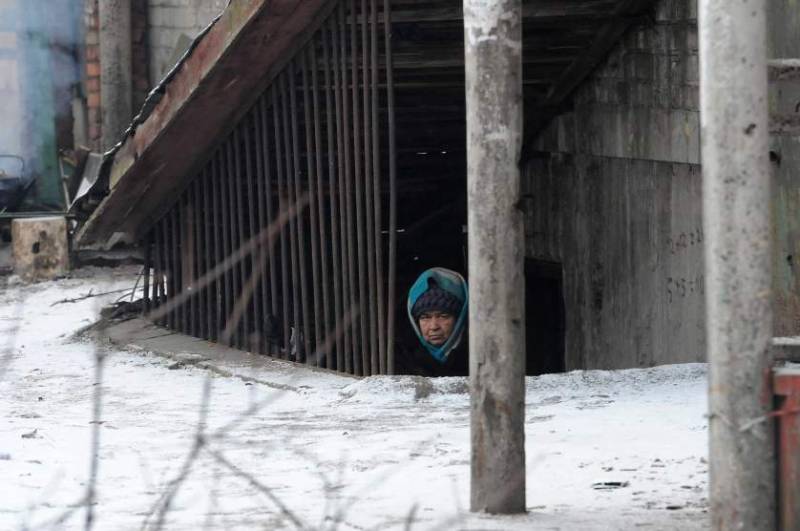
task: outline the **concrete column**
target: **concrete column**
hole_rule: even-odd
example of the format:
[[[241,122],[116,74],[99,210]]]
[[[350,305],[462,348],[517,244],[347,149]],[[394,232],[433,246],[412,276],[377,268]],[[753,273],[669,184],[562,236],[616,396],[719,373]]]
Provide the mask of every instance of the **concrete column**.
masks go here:
[[[133,116],[132,105],[132,51],[131,28],[131,0],[99,0],[100,63],[101,73],[102,142],[103,150],[108,149],[117,143],[128,126]]]
[[[524,392],[525,384],[523,221],[520,209],[520,171],[518,167],[522,135],[521,0],[464,0],[467,123],[469,280],[470,286],[469,333],[471,398],[471,510],[495,513],[525,512]]]
[[[703,197],[706,271],[707,337],[709,369],[710,445],[710,498],[713,529],[775,530],[775,462],[772,420],[765,416],[771,409],[772,397],[769,374],[771,365],[769,353],[772,333],[770,234],[770,181],[768,151],[767,68],[765,0],[699,0]]]

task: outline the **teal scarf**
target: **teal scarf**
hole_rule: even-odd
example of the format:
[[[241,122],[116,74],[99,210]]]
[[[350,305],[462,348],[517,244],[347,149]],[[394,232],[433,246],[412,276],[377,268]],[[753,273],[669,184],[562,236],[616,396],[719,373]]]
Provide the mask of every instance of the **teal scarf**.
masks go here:
[[[420,275],[409,291],[407,302],[407,311],[409,319],[418,339],[431,355],[435,359],[440,363],[445,363],[450,353],[459,345],[467,323],[468,309],[468,290],[467,283],[461,275],[454,271],[443,268],[431,268]],[[412,310],[417,300],[429,289],[429,278],[434,278],[439,287],[454,295],[463,303],[452,332],[450,336],[444,344],[438,347],[426,342],[419,328],[419,324],[412,315]]]

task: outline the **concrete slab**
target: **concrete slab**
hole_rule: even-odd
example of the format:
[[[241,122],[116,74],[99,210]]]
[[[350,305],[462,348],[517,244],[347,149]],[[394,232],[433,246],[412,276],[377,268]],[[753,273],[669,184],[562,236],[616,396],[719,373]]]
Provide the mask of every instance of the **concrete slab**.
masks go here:
[[[358,378],[327,370],[275,359],[263,355],[242,351],[194,337],[183,335],[158,326],[145,319],[136,318],[110,326],[103,331],[93,331],[94,337],[106,339],[118,347],[133,350],[146,351],[175,361],[175,368],[186,366],[196,366],[223,376],[231,377],[281,390],[300,392],[304,386],[297,384],[301,381],[306,382],[312,379],[316,388],[327,387],[339,389],[353,383]]]
[[[69,248],[66,218],[57,216],[49,217],[28,218],[14,219],[11,224],[14,265],[14,272],[26,281],[50,280],[66,274],[69,270]]]

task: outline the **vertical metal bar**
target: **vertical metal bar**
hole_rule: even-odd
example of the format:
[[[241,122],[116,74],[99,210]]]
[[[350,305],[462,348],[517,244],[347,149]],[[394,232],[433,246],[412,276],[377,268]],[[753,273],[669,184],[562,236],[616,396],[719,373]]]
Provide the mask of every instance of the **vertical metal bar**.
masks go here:
[[[377,304],[375,246],[375,226],[374,209],[372,153],[373,148],[372,123],[373,118],[370,98],[372,94],[371,87],[372,77],[370,72],[371,42],[368,36],[368,24],[369,16],[367,0],[361,0],[362,86],[363,111],[364,161],[365,229],[366,233],[367,281],[368,316],[369,360],[370,374],[379,374],[377,323]]]
[[[279,77],[274,83],[272,94],[276,163],[276,170],[278,178],[278,191],[279,213],[284,213],[288,209],[287,195],[285,189],[286,174],[284,173],[283,164],[285,153],[282,146],[284,137],[281,130],[281,109],[279,104],[283,102],[279,97],[279,91],[281,82]],[[291,288],[289,276],[288,259],[288,243],[286,233],[287,229],[284,225],[280,233],[281,255],[281,272],[282,282],[281,286],[282,314],[281,319],[284,351],[282,357],[287,359],[291,357],[290,338],[290,321],[289,308],[290,296],[289,292]]]
[[[167,328],[171,328],[170,323],[171,317],[169,307],[169,284],[170,274],[169,263],[170,259],[169,230],[168,222],[170,212],[164,215],[160,224],[162,253],[161,258],[162,262],[161,267],[162,271],[161,286],[161,302],[164,307],[164,313],[161,325]]]
[[[150,288],[150,283],[152,260],[152,231],[148,231],[144,239],[143,248],[143,316],[146,317],[150,314],[151,307]]]
[[[202,229],[201,209],[199,206],[202,199],[200,193],[201,175],[197,175],[194,179],[191,186],[190,203],[190,208],[187,212],[190,216],[187,228],[192,239],[193,263],[190,272],[191,276],[186,285],[190,287],[195,302],[193,311],[194,315],[193,322],[194,331],[193,335],[202,339],[204,332],[204,313],[202,307],[202,293],[197,287],[197,279],[200,277],[202,265],[202,258],[204,255],[204,245]]]
[[[163,283],[164,304],[167,306],[164,324],[167,328],[175,329],[175,323],[176,307],[172,304],[174,295],[174,274],[172,270],[172,266],[173,260],[171,250],[175,248],[171,238],[171,219],[172,211],[170,211],[164,216],[162,226],[164,251],[162,255],[164,276]]]
[[[160,311],[161,301],[160,285],[161,271],[161,237],[160,222],[157,222],[151,230],[151,237],[153,240],[153,252],[154,256],[153,263],[153,271],[152,294],[151,298],[153,310]],[[159,324],[160,319],[154,319],[155,324]]]
[[[378,9],[377,0],[370,0],[371,8],[370,16],[371,54],[371,86],[372,161],[374,224],[374,239],[375,251],[374,255],[375,265],[376,306],[374,312],[377,317],[378,369],[379,374],[387,374],[386,345],[386,324],[384,299],[383,272],[383,255],[381,178],[379,100],[378,86],[379,82],[378,46]]]
[[[271,150],[270,145],[268,117],[269,108],[266,93],[260,102],[261,115],[262,147],[264,170],[264,177],[265,191],[263,196],[266,207],[266,223],[270,224],[274,222],[275,218],[273,211],[273,201],[272,168],[270,157]],[[279,314],[278,307],[278,292],[276,246],[272,243],[267,249],[269,257],[270,317],[268,324],[270,334],[278,332],[274,329]],[[274,354],[276,345],[270,344],[270,353]]]
[[[233,141],[236,196],[235,210],[237,211],[237,231],[236,252],[240,249],[246,240],[245,212],[244,191],[241,145],[241,124],[233,130]],[[242,349],[249,349],[247,338],[250,330],[250,314],[246,308],[236,328],[237,346]],[[247,271],[247,259],[242,259],[239,263],[239,271],[236,295],[237,300],[242,296],[248,276]]]
[[[211,162],[212,175],[214,232],[214,265],[221,265],[225,259],[225,228],[223,202],[224,185],[222,181],[221,163],[223,150],[218,148]],[[225,324],[225,301],[227,297],[225,274],[221,272],[214,280],[214,291],[216,298],[214,309],[214,321],[213,336],[214,341],[218,341]]]
[[[185,195],[184,206],[181,211],[180,221],[178,228],[183,247],[180,257],[181,262],[180,267],[182,278],[181,286],[187,297],[188,303],[188,334],[197,337],[196,318],[196,294],[192,288],[194,270],[196,265],[196,250],[197,242],[193,239],[195,235],[192,223],[194,216],[193,206],[194,200],[194,181],[187,188]]]
[[[349,253],[347,234],[346,189],[345,162],[345,137],[343,103],[343,94],[341,76],[340,45],[343,31],[341,21],[343,14],[343,2],[340,2],[332,28],[333,67],[335,87],[336,130],[339,210],[339,228],[341,248],[342,310],[342,316],[348,314],[352,309],[350,296]],[[345,372],[349,373],[353,372],[352,360],[353,356],[352,333],[351,323],[343,324],[343,345],[344,367]]]
[[[159,223],[160,247],[160,262],[159,266],[160,270],[159,279],[159,303],[163,312],[159,324],[165,328],[168,322],[167,307],[167,288],[166,284],[167,280],[167,261],[168,257],[167,250],[167,241],[166,237],[167,233],[167,216],[165,215]]]
[[[699,21],[701,122],[703,134],[702,150],[707,324],[707,355],[709,366],[710,503],[713,529],[739,529],[764,530],[776,528],[776,479],[772,393],[769,374],[772,368],[770,348],[773,333],[771,248],[769,140],[767,62],[767,0],[740,2],[701,0],[698,7]]]
[[[387,300],[388,304],[387,331],[387,374],[394,374],[395,370],[394,342],[395,332],[395,302],[396,280],[396,262],[397,210],[396,155],[394,86],[391,30],[392,26],[391,17],[390,0],[384,0],[383,4],[384,14],[384,29],[386,81],[389,148],[389,245],[388,268],[388,291]]]
[[[253,122],[254,130],[254,148],[256,166],[255,173],[256,201],[258,234],[265,230],[269,220],[265,218],[266,214],[265,202],[269,199],[265,191],[265,168],[264,159],[265,155],[263,142],[264,96],[262,95],[257,102],[254,108],[254,118]],[[266,325],[270,313],[268,291],[269,287],[269,265],[271,261],[271,251],[270,246],[260,245],[258,247],[260,255],[265,257],[263,270],[260,272],[262,276],[258,295],[260,299],[259,303],[260,313],[256,320],[256,328],[259,339],[259,352],[263,354],[269,353],[266,333],[268,332]]]
[[[313,295],[314,323],[314,353],[311,363],[318,366],[320,362],[319,358],[321,354],[319,350],[323,337],[323,321],[321,307],[320,265],[318,244],[319,240],[316,204],[321,196],[321,192],[318,188],[317,176],[316,150],[314,144],[313,129],[317,125],[312,123],[311,103],[309,91],[308,56],[314,53],[313,40],[306,50],[301,53],[301,65],[306,148],[306,164],[310,198],[310,205],[309,209]]]
[[[293,334],[289,356],[296,361],[300,359],[302,347],[301,334],[301,321],[300,312],[301,308],[300,291],[299,264],[297,238],[297,225],[298,219],[296,215],[289,220],[289,240],[291,271]],[[280,77],[281,83],[281,114],[283,129],[282,128],[286,172],[287,188],[286,208],[288,209],[295,200],[295,169],[293,163],[292,151],[293,147],[289,115],[289,113],[288,74],[285,69]]]
[[[299,142],[296,91],[297,93],[295,59],[289,63],[289,73],[288,88],[290,100],[290,113],[292,152],[292,161],[295,201],[296,238],[299,264],[303,341],[303,351],[298,347],[297,362],[304,361],[311,350],[310,313],[310,307],[308,296],[306,257],[305,223],[304,208],[301,208],[302,185],[300,177]]]
[[[325,216],[325,191],[323,177],[323,156],[319,94],[318,64],[316,50],[321,33],[317,33],[310,55],[311,67],[315,157],[317,184],[317,198],[319,242],[320,271],[321,279],[323,319],[322,328],[323,334],[317,343],[326,343],[333,332],[331,321],[331,307],[329,277],[329,245],[327,235],[327,226]],[[324,355],[324,365],[327,369],[332,367],[332,346],[329,346],[326,352],[318,355]]]
[[[369,360],[368,315],[368,307],[366,299],[366,285],[367,279],[364,230],[364,213],[363,194],[364,182],[362,170],[361,135],[361,110],[359,98],[359,53],[357,29],[358,17],[357,4],[356,0],[350,0],[350,64],[352,72],[351,89],[353,118],[352,125],[353,149],[353,164],[354,168],[352,192],[355,198],[355,225],[357,257],[358,305],[360,310],[358,318],[359,326],[359,338],[361,358],[361,370],[358,374],[365,375],[370,374]]]
[[[171,239],[170,243],[171,251],[170,273],[172,278],[170,283],[172,292],[171,297],[173,304],[183,293],[182,255],[185,250],[186,242],[182,241],[181,223],[184,217],[184,205],[185,195],[177,203],[177,208],[172,208],[170,221],[171,231]],[[187,334],[191,333],[188,326],[188,303],[185,301],[172,312],[174,317],[174,328],[179,329],[182,333]]]
[[[331,64],[331,36],[327,24],[322,27],[323,47],[323,56],[325,67],[325,96],[327,147],[331,226],[331,251],[332,263],[334,311],[333,327],[329,328],[329,334],[339,325],[343,325],[343,297],[341,287],[343,274],[340,260],[342,247],[340,246],[339,231],[340,227],[339,214],[341,210],[337,195],[339,194],[338,183],[340,176],[337,172],[337,163],[341,167],[341,157],[336,157],[337,141],[334,119],[338,122],[339,110],[336,104],[336,114],[334,118],[334,102],[331,70],[336,71],[335,61]],[[341,334],[337,334],[335,342],[336,360],[336,370],[344,372],[345,368],[344,355],[345,343]],[[330,20],[335,28],[335,17],[331,16]],[[338,81],[336,85],[338,93]]]
[[[197,281],[202,274],[203,263],[203,259],[205,255],[205,234],[203,224],[203,210],[200,206],[202,202],[202,173],[195,178],[192,189],[191,201],[193,218],[190,222],[193,226],[189,227],[193,232],[193,251],[194,257],[192,275],[190,280],[190,284],[195,301],[194,310],[194,318],[195,336],[205,338],[205,313],[203,309],[203,291],[199,289]]]
[[[471,429],[471,510],[493,513],[517,513],[525,511],[525,457],[524,434],[525,367],[523,250],[524,246],[522,213],[515,206],[520,200],[520,172],[518,164],[522,134],[522,0],[500,0],[488,6],[483,0],[464,0],[465,62],[468,166],[467,177],[469,243],[468,248],[470,289],[469,326]]]
[[[202,217],[205,229],[205,267],[203,273],[205,276],[209,275],[215,265],[213,260],[215,231],[214,230],[214,220],[212,210],[211,187],[211,175],[210,165],[207,165],[203,173],[202,193],[203,197],[203,202]],[[214,334],[214,308],[213,283],[208,282],[204,290],[205,306],[206,339],[211,340]]]
[[[225,202],[223,204],[226,211],[228,239],[226,250],[226,260],[232,260],[238,243],[236,231],[236,200],[235,179],[232,140],[230,136],[225,142],[224,148],[225,152],[223,175],[225,180],[226,188]],[[227,275],[228,292],[226,299],[225,329],[230,327],[229,319],[231,318],[233,309],[238,292],[238,267],[233,266],[228,268]],[[236,346],[235,331],[229,335],[227,343],[230,346]]]
[[[253,151],[251,131],[251,125],[255,128],[255,106],[245,118],[243,124],[245,151],[245,170],[247,185],[247,195],[249,230],[250,238],[256,237],[257,233],[256,222],[257,215],[256,206],[258,198],[255,192],[253,169]],[[251,316],[251,326],[248,331],[250,335],[248,342],[250,350],[261,352],[260,325],[262,320],[261,315],[259,289],[253,292],[249,305],[252,311]],[[262,246],[257,244],[250,254],[251,268],[250,272],[251,278],[259,278],[258,285],[263,285],[264,279],[259,266],[262,262]],[[254,343],[251,339],[258,340]]]
[[[191,235],[188,229],[187,221],[190,217],[189,198],[190,187],[183,195],[179,204],[180,208],[174,213],[173,226],[173,233],[178,246],[174,249],[175,265],[173,269],[176,275],[177,285],[180,293],[175,292],[186,297],[183,305],[184,327],[184,333],[188,335],[194,335],[193,322],[193,300],[192,293],[188,291],[188,280],[192,266],[193,256],[192,247],[194,243],[189,239]]]
[[[176,225],[175,218],[180,206],[179,200],[168,212],[165,218],[165,225],[167,232],[165,236],[165,255],[167,259],[167,285],[168,301],[170,305],[170,310],[168,319],[169,327],[184,334],[185,330],[183,320],[185,302],[179,303],[177,297],[180,293],[179,282],[176,264],[180,261],[176,259],[176,253],[180,252],[180,240],[175,236]]]
[[[355,231],[352,160],[349,98],[348,93],[348,59],[346,17],[344,2],[342,4],[340,23],[340,51],[342,82],[342,106],[345,167],[344,175],[345,187],[346,220],[348,249],[348,270],[350,294],[350,311],[357,309],[361,312],[359,305],[358,286],[356,281],[357,271],[357,255]],[[353,370],[356,375],[362,375],[360,335],[357,330],[351,328]]]
[[[189,298],[188,313],[189,334],[195,337],[199,336],[197,313],[198,298],[194,286],[194,281],[197,264],[197,248],[199,243],[196,238],[196,228],[194,221],[196,215],[194,206],[195,202],[195,180],[190,185],[186,193],[185,207],[182,211],[179,229],[184,244],[184,248],[181,254],[181,272],[186,275],[182,280],[182,286]]]

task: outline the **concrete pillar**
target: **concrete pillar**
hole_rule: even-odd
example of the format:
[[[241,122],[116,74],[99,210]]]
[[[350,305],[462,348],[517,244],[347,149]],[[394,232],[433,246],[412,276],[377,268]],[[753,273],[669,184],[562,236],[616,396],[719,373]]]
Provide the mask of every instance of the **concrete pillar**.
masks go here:
[[[775,465],[773,421],[765,416],[771,411],[770,360],[769,352],[772,333],[770,234],[770,181],[768,151],[767,68],[765,0],[699,0],[703,197],[706,271],[707,343],[709,366],[710,448],[710,500],[713,529],[775,530]]]
[[[99,12],[102,130],[102,147],[105,151],[115,145],[121,138],[122,133],[126,130],[133,116],[132,105],[132,51],[131,28],[131,0],[99,0]]]
[[[49,280],[66,274],[69,269],[69,250],[67,230],[67,220],[63,217],[43,217],[39,218],[17,219],[12,221],[12,242],[14,265],[14,272],[26,281]]]
[[[469,332],[471,398],[471,510],[495,513],[525,512],[524,392],[525,386],[523,223],[520,201],[520,171],[518,167],[522,135],[521,0],[464,0],[467,124],[469,281],[470,285]]]

